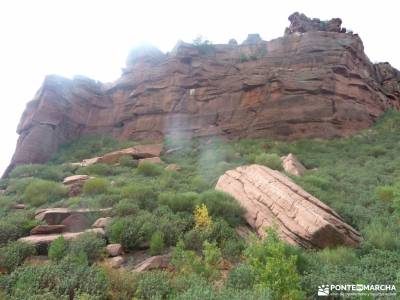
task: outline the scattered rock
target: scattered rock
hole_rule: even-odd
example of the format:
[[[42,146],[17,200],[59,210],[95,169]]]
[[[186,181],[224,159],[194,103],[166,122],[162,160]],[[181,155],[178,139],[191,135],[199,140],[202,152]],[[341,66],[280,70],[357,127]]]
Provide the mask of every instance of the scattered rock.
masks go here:
[[[96,228],[94,229],[89,229],[85,231],[81,232],[72,232],[57,234],[43,234],[33,235],[25,237],[20,238],[19,241],[20,241],[32,244],[38,247],[45,246],[47,246],[56,239],[61,236],[63,236],[65,240],[72,240],[78,237],[82,234],[87,232],[91,232],[101,235],[99,236],[104,236],[105,234],[104,230],[100,228]]]
[[[165,170],[170,171],[177,171],[181,170],[181,167],[179,165],[175,164],[170,164],[166,166]]]
[[[334,247],[339,245],[358,246],[362,239],[359,233],[349,225],[333,210],[297,185],[289,178],[279,172],[260,165],[241,166],[227,172],[219,178],[216,186],[217,190],[223,191],[233,196],[246,211],[245,218],[249,225],[256,230],[259,235],[264,235],[267,227],[277,226],[277,230],[280,237],[290,243],[299,245],[306,248],[317,248]]]
[[[123,256],[117,256],[115,257],[114,257],[107,259],[108,264],[113,268],[116,269],[121,268],[125,260]]]
[[[88,219],[85,214],[79,213],[74,213],[65,218],[61,223],[61,224],[65,226],[64,231],[67,232],[80,232],[88,228],[89,228],[90,224]]]
[[[25,204],[17,203],[19,204],[15,204],[11,207],[14,209],[26,209],[27,206]]]
[[[139,165],[144,162],[149,162],[157,164],[161,164],[164,162],[159,158],[161,157],[150,157],[152,158],[147,158],[139,159]]]
[[[87,175],[75,175],[67,177],[66,177],[63,182],[63,183],[67,188],[68,186],[69,191],[68,195],[71,197],[79,195],[82,192],[83,186],[86,180],[87,180],[94,177],[90,177]]]
[[[163,255],[153,256],[145,260],[138,264],[134,267],[133,271],[137,272],[141,272],[148,271],[156,269],[163,269],[168,268],[171,257],[168,253],[168,255]]]
[[[111,217],[103,217],[105,218],[100,218],[96,220],[92,226],[94,228],[105,228],[111,223],[112,219]]]
[[[45,234],[51,234],[62,233],[65,227],[64,225],[39,225],[35,227],[30,231],[31,236],[32,235]]]
[[[96,209],[79,209],[75,210],[66,208],[48,208],[44,209],[40,209],[36,211],[35,215],[35,219],[37,220],[46,222],[49,225],[57,225],[61,224],[63,220],[73,214],[87,214],[100,213],[104,213],[108,212],[112,210],[112,208]]]
[[[306,169],[297,158],[296,156],[291,153],[286,156],[281,157],[282,161],[282,166],[285,171],[290,174],[296,176],[301,176],[305,173]]]
[[[121,244],[110,244],[106,246],[106,250],[109,255],[113,257],[118,256],[123,254],[123,248]]]

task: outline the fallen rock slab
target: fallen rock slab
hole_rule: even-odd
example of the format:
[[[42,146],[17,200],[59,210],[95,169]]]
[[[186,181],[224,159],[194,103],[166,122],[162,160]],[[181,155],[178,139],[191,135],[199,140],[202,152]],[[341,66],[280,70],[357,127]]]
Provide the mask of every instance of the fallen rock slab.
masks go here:
[[[128,148],[115,151],[104,155],[98,158],[97,163],[104,163],[111,164],[118,163],[120,158],[124,156],[129,155],[136,159],[150,158],[155,157],[159,157],[163,149],[163,144],[148,144],[146,145],[141,145]]]
[[[306,169],[300,161],[298,160],[296,156],[291,153],[290,153],[286,156],[284,156],[280,159],[282,159],[282,166],[285,171],[290,174],[296,176],[301,176],[305,173]]]
[[[73,214],[86,214],[101,213],[105,213],[111,210],[113,208],[95,209],[79,209],[75,210],[66,208],[48,208],[44,209],[40,209],[36,211],[35,215],[35,219],[40,221],[44,221],[49,225],[58,225],[62,223],[62,221],[68,217]]]
[[[11,207],[14,209],[26,209],[26,205],[25,204],[17,203],[19,204],[15,204]]]
[[[43,246],[47,246],[56,239],[61,236],[63,236],[65,240],[72,240],[87,232],[91,232],[104,236],[105,234],[104,230],[103,230],[99,228],[94,228],[96,229],[91,229],[81,232],[68,233],[54,234],[43,234],[33,235],[25,237],[20,238],[19,241],[25,242],[33,245],[37,247]]]
[[[332,209],[294,183],[291,179],[279,172],[260,165],[249,165],[230,170],[220,177],[216,185],[216,189],[227,193],[234,197],[246,211],[245,218],[249,225],[261,236],[265,235],[265,228],[276,226],[279,236],[289,243],[299,245],[305,248],[319,248],[332,247],[340,245],[353,246],[358,246],[362,239],[360,233],[344,222],[342,218]]]
[[[135,266],[133,270],[135,272],[142,272],[157,269],[163,269],[168,268],[171,257],[168,253],[167,255],[163,255],[153,256],[143,261]]]
[[[65,227],[64,225],[39,225],[35,227],[30,231],[31,236],[32,235],[47,234],[53,234],[62,233]]]
[[[113,269],[117,269],[121,268],[125,260],[123,256],[118,256],[114,257],[106,259],[106,263],[108,263]]]
[[[84,230],[90,227],[90,223],[86,215],[81,213],[73,213],[64,219],[61,223],[64,227],[64,231],[67,232],[79,232]]]

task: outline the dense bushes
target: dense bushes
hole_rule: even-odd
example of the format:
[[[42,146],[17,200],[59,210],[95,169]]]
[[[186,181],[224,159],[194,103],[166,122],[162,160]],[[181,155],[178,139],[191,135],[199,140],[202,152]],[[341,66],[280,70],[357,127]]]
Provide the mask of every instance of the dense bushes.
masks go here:
[[[9,241],[15,240],[25,235],[27,235],[32,228],[39,224],[38,220],[33,219],[33,216],[28,212],[15,212],[7,215],[8,216],[0,218],[0,246],[5,244]]]
[[[17,266],[21,265],[26,258],[30,256],[35,254],[35,249],[32,245],[17,241],[12,241],[5,245],[4,247],[0,247],[0,268],[5,268],[8,272],[12,272]]]
[[[10,178],[19,178],[34,177],[42,179],[47,180],[59,181],[68,176],[72,174],[71,170],[68,166],[56,165],[32,164],[22,165],[16,167],[10,174]]]
[[[49,259],[56,262],[61,261],[66,255],[68,250],[68,246],[63,236],[60,236],[51,243],[48,250],[48,255]]]
[[[278,170],[282,170],[282,163],[280,158],[277,154],[273,153],[263,153],[256,156],[254,162],[257,164],[264,165],[272,169]]]
[[[83,299],[79,297],[84,294],[90,299],[107,299],[108,287],[108,281],[105,272],[98,268],[93,266],[88,266],[84,264],[80,264],[74,257],[67,257],[58,264],[47,264],[35,265],[17,268],[14,272],[9,275],[0,277],[0,290],[3,290],[9,297],[6,299]]]
[[[138,174],[151,177],[160,175],[164,172],[164,168],[159,164],[145,161],[143,162],[142,162],[138,165],[137,170]]]
[[[34,206],[40,206],[46,203],[56,202],[61,199],[67,195],[67,189],[62,185],[56,182],[38,179],[35,179],[27,186],[23,195],[24,202],[28,203]]]
[[[93,178],[86,181],[83,187],[83,190],[85,194],[90,195],[103,194],[107,192],[110,186],[110,182],[106,179],[102,178]]]
[[[77,238],[71,241],[69,248],[69,252],[72,256],[76,256],[84,254],[91,263],[97,260],[103,256],[105,244],[105,240],[97,235],[98,234],[88,232],[81,235]]]

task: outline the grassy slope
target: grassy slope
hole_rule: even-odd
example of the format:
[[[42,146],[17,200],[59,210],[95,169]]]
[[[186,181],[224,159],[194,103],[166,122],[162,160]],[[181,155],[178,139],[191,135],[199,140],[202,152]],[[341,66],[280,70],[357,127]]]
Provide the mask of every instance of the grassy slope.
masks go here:
[[[314,295],[318,285],[328,283],[395,283],[400,263],[400,220],[400,156],[400,113],[391,112],[372,129],[367,130],[350,138],[327,141],[306,140],[294,143],[277,142],[266,140],[245,140],[229,143],[216,140],[206,143],[198,141],[165,141],[169,148],[181,148],[162,158],[166,162],[179,164],[183,169],[178,172],[167,172],[156,169],[154,176],[145,176],[141,171],[131,167],[128,162],[125,166],[115,167],[102,166],[75,170],[58,164],[77,161],[123,147],[130,143],[118,144],[107,138],[85,138],[63,148],[47,166],[22,167],[13,172],[13,178],[0,184],[8,187],[8,194],[0,198],[0,210],[4,222],[16,222],[14,215],[8,208],[11,203],[22,200],[30,203],[25,191],[26,187],[35,179],[25,177],[28,175],[58,181],[65,176],[75,173],[89,173],[113,183],[104,192],[87,194],[67,200],[62,196],[47,200],[42,206],[103,207],[120,205],[121,211],[125,210],[128,201],[120,203],[126,196],[131,185],[151,187],[152,205],[144,205],[137,203],[141,210],[152,211],[160,205],[160,198],[178,202],[172,195],[190,192],[196,192],[195,201],[207,197],[206,191],[213,187],[218,177],[226,170],[245,163],[264,162],[269,165],[273,165],[277,156],[285,155],[290,152],[295,154],[309,170],[302,178],[293,179],[308,191],[333,208],[350,224],[359,230],[366,240],[359,249],[355,250],[342,248],[317,252],[298,252],[298,266],[304,290],[310,295]],[[185,224],[182,230],[189,231],[193,223],[191,208],[179,212],[175,209],[165,220],[177,218]],[[231,218],[223,213],[216,213],[214,217]],[[26,230],[13,235],[12,239],[19,235],[26,234]],[[265,153],[278,155],[265,158]],[[238,253],[233,261],[241,260]],[[23,224],[28,228],[33,224]]]

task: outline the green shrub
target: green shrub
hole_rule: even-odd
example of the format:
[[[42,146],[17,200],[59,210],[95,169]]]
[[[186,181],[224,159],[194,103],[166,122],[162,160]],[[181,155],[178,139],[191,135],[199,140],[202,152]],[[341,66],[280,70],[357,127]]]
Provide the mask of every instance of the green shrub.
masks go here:
[[[57,264],[45,264],[35,265],[17,268],[14,272],[7,276],[3,276],[0,285],[0,290],[3,290],[8,297],[12,299],[78,299],[79,295],[88,295],[90,299],[107,299],[108,289],[108,282],[105,272],[98,268],[93,266],[89,266],[78,263],[74,257],[67,257]]]
[[[271,229],[268,232],[267,237],[261,241],[255,240],[250,244],[245,253],[248,262],[254,272],[256,279],[255,285],[258,287],[263,287],[271,290],[275,299],[305,299],[300,287],[300,276],[297,269],[297,256],[287,254],[285,243],[279,240],[277,233]]]
[[[254,162],[257,164],[264,165],[272,169],[277,170],[282,170],[282,162],[280,158],[277,154],[273,153],[264,153],[257,155]]]
[[[101,163],[98,163],[88,166],[84,169],[86,171],[84,172],[91,175],[108,176],[113,175],[116,173],[114,171],[115,167],[108,164]]]
[[[368,149],[368,153],[369,155],[377,158],[378,157],[386,154],[387,150],[382,146],[378,145],[374,146],[373,146]]]
[[[48,256],[50,260],[57,262],[61,261],[67,254],[68,248],[67,242],[65,240],[63,236],[60,236],[51,243],[48,250]]]
[[[5,217],[0,219],[0,246],[6,244],[7,242],[15,240],[23,236],[28,235],[31,229],[36,226],[40,224],[40,222],[34,219],[30,213],[26,212],[14,212],[16,213],[11,213]]]
[[[161,175],[164,171],[164,170],[163,166],[159,164],[146,161],[139,163],[137,170],[139,175],[140,174],[146,176],[153,177]]]
[[[215,279],[219,277],[219,266],[221,262],[222,258],[221,250],[219,248],[216,244],[217,243],[210,243],[206,240],[203,244],[203,259],[204,271],[203,271],[206,278],[211,279]]]
[[[12,272],[15,268],[21,265],[26,258],[35,254],[35,249],[32,245],[18,241],[13,241],[8,243],[4,246],[0,248],[0,267],[5,268],[8,272]]]
[[[81,254],[79,253],[84,253],[90,262],[94,262],[94,261],[99,259],[103,256],[104,252],[104,248],[106,244],[104,239],[98,236],[97,234],[88,232],[81,235],[77,238],[72,241],[69,248],[69,253],[74,256]]]
[[[27,187],[23,195],[24,202],[28,203],[34,206],[40,206],[46,203],[56,202],[56,201],[60,200],[67,195],[67,188],[60,184],[55,182],[44,180],[38,179],[34,179]]]
[[[139,166],[138,165],[138,161],[133,159],[133,157],[128,155],[123,155],[125,156],[120,157],[119,162],[121,166],[127,167],[131,168]]]
[[[138,287],[136,295],[141,299],[163,299],[167,296],[171,289],[169,280],[168,273],[164,271],[149,271],[151,272],[146,272],[142,274],[139,278],[138,283]]]
[[[148,185],[137,183],[133,183],[129,185],[122,188],[121,193],[122,197],[132,200],[139,205],[140,208],[153,209],[156,207],[157,197],[158,199],[158,193],[152,185]]]
[[[385,201],[390,202],[394,200],[395,196],[395,188],[390,186],[380,186],[375,189],[375,193],[378,199],[382,201]]]
[[[322,263],[326,264],[330,264],[338,266],[346,265],[350,265],[354,263],[357,259],[357,256],[354,250],[355,249],[344,247],[339,247],[335,248],[327,248],[317,252],[317,257]]]
[[[211,190],[204,192],[200,195],[199,203],[203,203],[206,205],[211,216],[216,217],[221,217],[226,220],[229,224],[233,226],[238,224],[242,222],[243,209],[234,198],[226,193],[220,191]]]
[[[175,193],[165,192],[166,193],[161,193],[158,198],[159,199],[159,203],[163,205],[167,205],[170,208],[175,212],[184,211],[188,212],[192,212],[194,208],[198,202],[199,196],[199,194],[192,192],[179,193]]]
[[[202,36],[198,36],[197,38],[193,40],[193,46],[198,49],[199,53],[205,55],[211,54],[214,51],[215,47],[209,40],[204,40]]]
[[[371,245],[373,248],[389,250],[393,250],[400,249],[400,242],[398,232],[393,232],[390,226],[386,226],[378,222],[374,222],[367,226],[365,230],[365,242],[366,246]]]
[[[90,195],[102,194],[107,193],[110,187],[110,183],[107,179],[101,178],[94,178],[87,180],[84,185],[83,188],[84,193]]]
[[[114,208],[114,212],[116,216],[122,217],[124,216],[135,215],[140,210],[139,206],[135,200],[127,199],[122,199]]]
[[[21,165],[12,170],[10,174],[10,178],[16,178],[33,177],[42,179],[55,181],[59,181],[68,176],[72,174],[71,172],[64,172],[63,167],[61,166],[52,165],[34,164],[30,164],[26,165]]]
[[[149,212],[141,211],[133,217],[127,217],[115,219],[107,228],[107,235],[112,242],[119,243],[127,250],[132,250],[139,247],[144,242],[149,240],[151,236],[156,230],[156,225],[153,216]]]
[[[229,273],[227,284],[227,286],[232,288],[239,289],[252,289],[255,282],[255,275],[253,271],[253,269],[250,265],[243,263],[242,263],[233,268]]]
[[[164,249],[165,245],[164,244],[164,236],[162,232],[158,231],[157,231],[151,236],[150,245],[150,253],[152,256],[156,255],[161,254]]]

